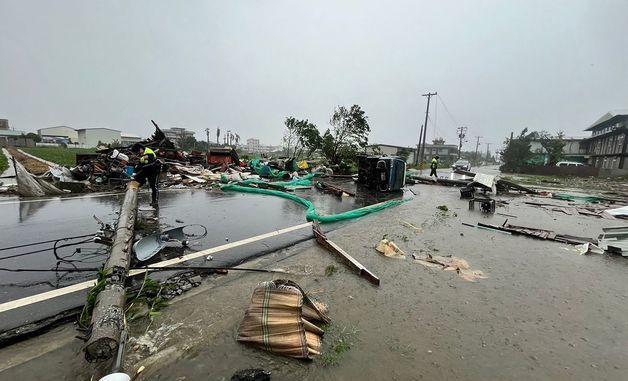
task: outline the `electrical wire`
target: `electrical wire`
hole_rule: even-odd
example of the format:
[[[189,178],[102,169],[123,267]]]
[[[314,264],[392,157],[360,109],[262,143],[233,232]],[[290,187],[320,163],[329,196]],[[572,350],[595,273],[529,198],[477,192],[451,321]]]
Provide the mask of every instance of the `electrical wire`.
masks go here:
[[[94,236],[94,234],[88,234],[86,235],[76,236],[63,238],[44,241],[37,242],[33,243],[19,245],[10,247],[0,248],[0,251],[8,250],[30,246],[41,245],[39,244],[58,242],[56,241],[65,240],[83,238],[90,236]]]

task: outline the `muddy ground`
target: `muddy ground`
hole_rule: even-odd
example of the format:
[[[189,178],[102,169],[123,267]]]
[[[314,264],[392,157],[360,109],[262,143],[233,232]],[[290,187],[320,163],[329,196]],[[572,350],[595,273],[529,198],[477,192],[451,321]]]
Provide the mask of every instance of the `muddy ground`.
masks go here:
[[[460,223],[501,223],[508,217],[470,212],[456,189],[427,185],[415,185],[415,199],[400,206],[347,223],[327,236],[364,264],[382,280],[380,288],[355,275],[312,240],[272,253],[245,266],[291,270],[293,275],[237,273],[211,277],[162,311],[145,335],[146,321],[133,324],[132,342],[126,357],[127,370],[146,365],[145,380],[228,380],[237,369],[259,367],[273,371],[273,380],[419,380],[450,379],[473,380],[625,380],[628,338],[628,284],[625,280],[628,263],[624,258],[599,255],[579,255],[572,246],[467,227]],[[310,362],[284,358],[236,343],[237,329],[256,283],[275,278],[288,278],[297,281],[305,290],[329,305],[332,325],[324,340],[327,347],[346,332],[352,348],[335,359],[336,365],[326,365],[320,358]],[[82,359],[81,342],[73,338],[76,333],[70,324],[41,336],[0,350],[0,380],[30,379],[89,380],[95,370]],[[521,225],[552,229],[560,233],[596,237],[604,226],[617,226],[622,222],[548,211],[522,204],[529,196],[501,198],[510,203],[497,211],[518,216],[509,222]],[[407,253],[453,255],[466,259],[473,269],[482,270],[488,278],[469,283],[453,273],[425,267],[410,259],[392,259],[381,256],[373,248],[385,234]],[[329,264],[338,268],[330,277],[324,274]],[[403,221],[421,228],[422,232],[406,226]],[[447,213],[435,208],[447,204]]]
[[[15,148],[9,147],[7,149],[12,156],[28,170],[31,174],[39,175],[43,174],[49,170],[49,166],[42,162],[34,159],[25,155],[20,152]]]

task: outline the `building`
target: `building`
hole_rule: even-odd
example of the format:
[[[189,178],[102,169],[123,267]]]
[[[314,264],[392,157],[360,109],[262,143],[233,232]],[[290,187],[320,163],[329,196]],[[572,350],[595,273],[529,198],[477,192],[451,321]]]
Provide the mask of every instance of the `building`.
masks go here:
[[[107,128],[90,128],[88,129],[80,129],[76,130],[78,135],[78,146],[82,148],[88,148],[97,147],[100,143],[105,144],[109,144],[115,141],[121,142],[121,131]]]
[[[565,143],[561,160],[579,162],[585,163],[587,161],[586,156],[586,137],[564,137],[563,140]],[[539,162],[543,161],[547,162],[547,155],[539,140],[532,140],[530,144],[530,151],[536,154],[540,154]]]
[[[78,132],[74,128],[66,126],[55,126],[39,129],[37,132],[40,137],[41,137],[43,142],[54,142],[61,141],[68,144],[78,144]]]
[[[9,130],[9,124],[8,119],[0,119],[0,130]]]
[[[185,128],[175,127],[166,129],[162,129],[162,131],[169,140],[176,145],[179,146],[180,140],[190,137],[194,137],[195,131],[186,130]]]
[[[628,140],[626,136],[628,133],[628,109],[608,112],[596,121],[584,131],[591,131],[591,137],[587,138],[584,142],[586,146],[586,153],[589,165],[599,168],[610,169],[628,170],[628,161],[626,160],[628,156],[627,147]]]
[[[366,153],[369,154],[393,156],[398,156],[406,159],[406,162],[411,164],[415,162],[415,157],[417,154],[417,147],[406,147],[383,144],[374,144],[366,147]],[[426,144],[424,152],[424,160],[431,160],[432,157],[438,155],[441,161],[454,163],[458,157],[458,147],[455,145],[450,145],[442,143],[444,144]]]
[[[249,138],[251,139],[247,139],[246,149],[247,153],[259,153],[261,152],[261,148],[259,139]]]
[[[34,142],[32,139],[24,137],[27,133],[23,131],[19,131],[7,129],[0,129],[0,147],[7,147],[11,146],[18,147],[34,147]]]
[[[139,135],[132,134],[124,132],[121,132],[121,138],[120,142],[122,146],[130,146],[136,143],[138,143],[143,140],[142,139]]]

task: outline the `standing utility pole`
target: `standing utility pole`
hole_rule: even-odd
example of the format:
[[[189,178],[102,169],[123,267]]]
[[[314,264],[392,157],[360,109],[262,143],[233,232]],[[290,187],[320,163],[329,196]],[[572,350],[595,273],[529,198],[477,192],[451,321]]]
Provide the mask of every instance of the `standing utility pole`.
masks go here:
[[[489,148],[491,143],[486,143],[487,147],[486,161],[488,162],[490,157]]]
[[[480,138],[483,138],[480,136],[476,136],[477,140],[476,144],[476,148],[474,158],[477,163],[478,157],[478,150],[480,142]]]
[[[462,126],[457,128],[457,133],[459,140],[458,159],[462,158],[461,157],[461,151],[463,139],[465,138],[467,129],[469,129],[465,126]]]
[[[422,144],[420,151],[420,157],[419,162],[422,163],[423,161],[424,154],[425,148],[425,144],[427,132],[427,126],[429,111],[430,101],[431,97],[437,95],[437,92],[431,93],[428,92],[427,94],[422,94],[422,96],[427,97],[427,104],[425,116],[425,120],[423,129]]]
[[[422,125],[421,125],[419,137],[419,140],[417,146],[416,152],[414,156],[414,164],[417,165],[418,165],[419,161],[419,155],[423,133],[424,126]]]

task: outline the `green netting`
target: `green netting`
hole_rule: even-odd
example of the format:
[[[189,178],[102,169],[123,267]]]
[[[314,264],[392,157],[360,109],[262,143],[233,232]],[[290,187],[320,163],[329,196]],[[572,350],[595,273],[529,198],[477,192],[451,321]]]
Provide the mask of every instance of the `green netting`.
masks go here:
[[[598,202],[603,201],[606,199],[604,197],[593,195],[575,195],[559,193],[553,193],[552,197],[558,199],[571,201],[580,200],[578,201],[593,202]]]
[[[268,166],[262,165],[259,159],[254,159],[249,162],[249,166],[259,175],[263,177],[280,178],[284,178],[287,174],[289,177],[289,172],[285,171],[281,171],[273,169]]]
[[[306,218],[309,222],[315,220],[321,223],[329,223],[356,218],[391,207],[399,205],[406,201],[402,200],[393,200],[357,209],[342,213],[333,215],[322,216],[317,213],[314,205],[308,200],[290,193],[273,190],[256,188],[243,186],[232,184],[223,185],[221,189],[225,191],[238,191],[243,192],[277,196],[292,200],[302,205],[307,208]]]

